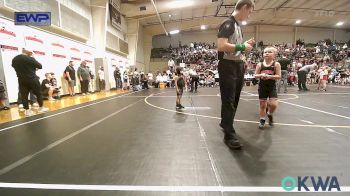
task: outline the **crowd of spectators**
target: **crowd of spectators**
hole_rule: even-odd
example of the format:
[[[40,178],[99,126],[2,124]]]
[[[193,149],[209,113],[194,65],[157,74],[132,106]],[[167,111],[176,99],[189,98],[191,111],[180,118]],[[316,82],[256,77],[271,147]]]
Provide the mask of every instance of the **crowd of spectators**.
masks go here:
[[[320,80],[320,74],[327,74],[327,79],[328,83],[342,84],[343,85],[350,84],[350,69],[350,51],[347,43],[333,43],[328,40],[319,41],[317,44],[306,44],[299,40],[298,40],[296,45],[292,44],[267,44],[276,47],[278,51],[277,60],[281,59],[284,54],[290,61],[290,65],[288,67],[288,85],[295,85],[297,82],[297,72],[301,67],[315,63],[317,64],[317,69],[311,72],[307,76],[308,83],[314,83],[319,84]],[[217,66],[218,61],[215,43],[211,44],[207,43],[194,43],[196,42],[183,46],[179,42],[179,47],[175,48],[171,47],[164,49],[156,49],[152,50],[152,56],[160,56],[169,59],[168,64],[168,70],[158,71],[155,75],[160,77],[154,81],[160,81],[162,77],[164,82],[166,77],[168,77],[167,81],[171,81],[173,76],[175,65],[183,67],[186,75],[186,71],[195,71],[200,77],[200,85],[206,86],[208,80],[210,81],[212,77],[218,81]],[[245,78],[248,79],[253,80],[254,76],[254,71],[257,64],[263,60],[263,54],[262,52],[266,45],[261,42],[246,56],[246,70]],[[155,54],[159,51],[163,51],[160,55]],[[213,86],[218,85],[215,81]],[[171,87],[171,83],[167,86]]]

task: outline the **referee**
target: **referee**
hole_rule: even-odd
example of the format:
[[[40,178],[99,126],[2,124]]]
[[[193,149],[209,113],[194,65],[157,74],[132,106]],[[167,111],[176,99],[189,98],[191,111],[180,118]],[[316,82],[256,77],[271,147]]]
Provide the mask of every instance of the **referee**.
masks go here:
[[[243,37],[240,25],[241,22],[247,19],[252,12],[255,5],[253,0],[238,0],[235,10],[231,16],[223,21],[218,31],[218,57],[219,61],[218,65],[220,89],[222,105],[221,108],[221,121],[220,125],[224,132],[224,143],[231,149],[241,149],[242,146],[237,137],[235,129],[233,127],[233,123],[243,85],[244,75],[244,71],[243,52],[250,52],[255,42],[254,38],[251,39],[243,43]]]

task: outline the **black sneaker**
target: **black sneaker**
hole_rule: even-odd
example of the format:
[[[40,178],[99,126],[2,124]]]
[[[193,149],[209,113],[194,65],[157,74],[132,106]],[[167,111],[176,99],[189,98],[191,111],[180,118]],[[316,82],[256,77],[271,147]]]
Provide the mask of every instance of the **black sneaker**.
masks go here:
[[[268,122],[270,126],[274,126],[273,117],[272,115],[267,115],[269,122]]]
[[[230,149],[235,150],[239,150],[243,147],[235,135],[234,137],[233,137],[229,139],[224,139],[224,142]]]
[[[182,109],[186,108],[180,104],[179,103],[179,108]]]
[[[260,119],[259,128],[259,129],[263,129],[263,128],[265,124],[265,119]]]

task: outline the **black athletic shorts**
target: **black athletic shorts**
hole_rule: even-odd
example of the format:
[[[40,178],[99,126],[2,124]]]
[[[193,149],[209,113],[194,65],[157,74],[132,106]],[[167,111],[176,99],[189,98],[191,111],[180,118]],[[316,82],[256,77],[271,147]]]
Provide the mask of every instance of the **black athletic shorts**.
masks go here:
[[[179,88],[179,92],[177,92],[177,94],[178,96],[183,95],[183,88]]]
[[[268,87],[263,87],[259,86],[258,91],[260,101],[261,100],[267,100],[268,98],[272,99],[270,98],[276,98],[278,97],[277,94],[276,86]]]

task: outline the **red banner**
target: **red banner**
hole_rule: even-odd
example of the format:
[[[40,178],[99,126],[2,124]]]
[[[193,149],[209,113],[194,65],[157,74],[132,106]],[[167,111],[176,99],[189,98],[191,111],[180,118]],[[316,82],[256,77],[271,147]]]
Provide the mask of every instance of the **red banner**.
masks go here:
[[[37,51],[34,50],[34,52],[33,50],[34,54],[43,55],[45,55],[45,52]]]
[[[72,51],[75,51],[80,52],[80,50],[76,48],[71,48]]]
[[[35,37],[32,37],[28,36],[24,38],[27,40],[29,40],[41,43],[42,45],[43,43],[43,41]]]
[[[13,50],[18,51],[18,47],[4,45],[0,45],[0,46],[2,49]]]
[[[64,46],[60,44],[56,43],[52,43],[52,46],[56,46],[59,47],[64,48]]]
[[[72,61],[73,60],[81,61],[81,58],[71,57]]]
[[[67,58],[66,57],[65,55],[53,54],[53,57],[63,58]]]
[[[16,34],[13,32],[7,30],[3,28],[0,29],[0,33],[1,33],[13,36],[14,37],[16,37]]]

